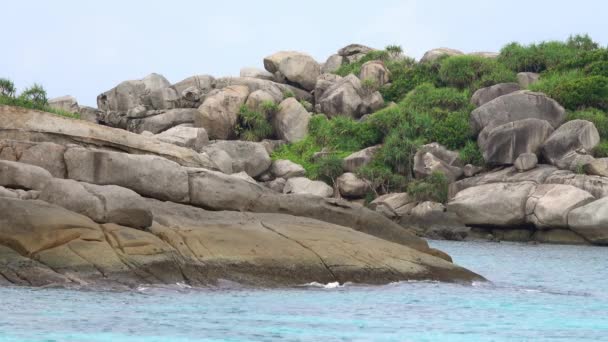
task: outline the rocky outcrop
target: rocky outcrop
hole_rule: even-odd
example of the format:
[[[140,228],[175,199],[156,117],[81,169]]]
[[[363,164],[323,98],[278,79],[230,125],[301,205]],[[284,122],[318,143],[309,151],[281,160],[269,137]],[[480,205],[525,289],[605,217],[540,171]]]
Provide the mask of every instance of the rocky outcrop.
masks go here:
[[[370,203],[370,208],[392,219],[396,219],[405,215],[409,215],[411,211],[418,203],[418,202],[406,193],[390,193],[379,196]]]
[[[203,128],[192,127],[186,124],[184,125],[176,126],[154,136],[159,140],[166,143],[170,143],[175,145],[192,149],[197,152],[201,152],[204,146],[209,143],[209,139],[206,130]]]
[[[517,74],[517,78],[519,86],[523,89],[527,88],[531,85],[539,80],[540,76],[538,73],[530,72],[521,72]]]
[[[571,229],[584,237],[588,240],[595,244],[604,245],[608,245],[608,196],[580,207],[571,211],[568,215],[568,223]]]
[[[274,160],[271,165],[270,171],[275,177],[280,178],[287,179],[295,177],[303,177],[307,171],[300,165],[295,163],[288,160]]]
[[[534,169],[538,164],[538,158],[536,154],[534,153],[523,153],[518,156],[514,162],[514,166],[517,171],[522,172],[528,171]]]
[[[474,105],[478,107],[500,96],[512,93],[521,89],[517,83],[502,83],[479,89],[472,95],[471,102]]]
[[[265,58],[264,59],[264,66],[266,70],[274,74],[277,79],[285,79],[288,83],[302,88],[308,90],[314,89],[317,77],[320,75],[320,66],[312,57],[304,53],[292,51],[281,51]]]
[[[591,194],[585,191],[569,185],[551,184],[543,184],[537,186],[530,195],[526,203],[526,213],[528,221],[540,229],[557,228],[568,228],[568,215],[570,211],[578,207],[582,206],[595,200]]]
[[[353,153],[343,159],[343,167],[344,171],[349,172],[354,172],[358,169],[368,164],[372,161],[374,156],[381,147],[381,145],[375,145]]]
[[[273,125],[279,138],[288,142],[296,142],[301,140],[308,134],[308,126],[311,116],[311,114],[294,98],[288,98],[280,103],[279,110],[275,115],[273,121]]]
[[[604,177],[608,177],[608,158],[597,158],[584,165],[584,170],[586,174]]]
[[[314,181],[304,177],[296,177],[288,179],[286,183],[283,192],[286,194],[307,194],[322,197],[330,197],[334,194],[333,188],[321,181]]]
[[[71,113],[79,113],[80,108],[77,101],[75,97],[68,95],[64,96],[58,97],[57,98],[49,99],[48,102],[49,107],[65,111]]]
[[[420,60],[421,63],[429,62],[433,62],[442,57],[447,56],[452,56],[463,55],[464,53],[458,50],[447,48],[437,48],[428,51],[424,53],[423,57]]]
[[[374,49],[364,45],[358,44],[350,44],[338,50],[337,54],[345,58],[348,63],[351,63],[359,61],[362,58],[368,53],[374,50]]]
[[[175,126],[186,124],[193,124],[198,113],[196,109],[182,108],[177,109],[144,111],[141,112],[133,111],[128,112],[124,118],[125,122],[125,127],[120,127],[123,125],[114,125],[128,130],[132,132],[139,133],[146,131],[156,134],[166,131]],[[119,115],[118,120],[123,120],[118,112],[108,112],[102,116],[102,121],[106,120],[113,115]],[[118,119],[115,117],[110,119],[112,121]]]
[[[362,65],[360,70],[359,79],[365,82],[367,80],[377,87],[382,86],[390,82],[390,72],[383,62],[378,60],[375,60],[366,62]]]
[[[543,156],[552,164],[561,169],[565,169],[574,171],[593,160],[593,158],[590,154],[593,148],[599,143],[600,139],[599,133],[594,124],[585,120],[572,120],[562,125],[547,139],[542,147]]]
[[[453,182],[460,178],[463,174],[463,164],[457,152],[450,151],[443,146],[437,143],[431,143],[420,147],[414,157],[414,173],[417,178],[422,178],[430,176],[433,173],[437,172],[445,175],[449,182]]]
[[[359,78],[352,74],[342,78],[334,77],[334,81],[324,79],[323,86],[317,86],[315,89],[315,108],[317,112],[332,116],[341,115],[359,119],[362,115],[371,113],[379,109],[384,105],[384,101],[380,93],[372,90],[364,89]]]
[[[562,184],[571,185],[590,193],[597,198],[608,197],[608,179],[604,177],[576,174],[570,171],[560,170],[552,173],[545,179],[545,183],[550,184]]]
[[[206,154],[201,154],[187,148],[161,142],[156,139],[80,120],[70,119],[39,111],[7,106],[0,106],[0,139],[34,142],[50,142],[61,145],[76,144],[86,147],[88,146],[100,148],[105,148],[135,154],[149,154],[161,156],[184,166],[203,167],[211,169],[218,169]]]
[[[114,88],[101,94],[97,98],[97,105],[99,109],[106,111],[113,111],[126,112],[130,109],[140,105],[144,106],[148,109],[169,109],[174,108],[178,99],[178,95],[175,89],[171,88],[171,84],[161,75],[153,73],[140,80],[135,80],[125,81],[121,83]]]
[[[36,166],[12,161],[0,160],[0,186],[13,188],[31,190],[42,190],[48,181],[54,177],[46,170]]]
[[[247,68],[241,68],[239,76],[244,77],[257,78],[272,81],[274,81],[274,75],[266,70],[262,70],[257,68],[249,67],[245,67]]]
[[[495,98],[474,110],[471,114],[471,128],[476,134],[488,126],[494,127],[520,120],[527,119],[537,119],[547,121],[554,129],[560,126],[565,120],[565,112],[564,108],[552,99],[541,93],[537,93],[523,90],[515,92]]]
[[[233,137],[235,133],[235,128],[237,121],[240,108],[245,102],[249,93],[249,89],[245,86],[228,86],[208,96],[199,108],[194,120],[195,127],[204,127],[211,139],[227,139]]]
[[[250,176],[255,178],[267,170],[268,170],[271,164],[271,160],[265,148],[261,143],[244,141],[216,141],[204,147],[204,151],[211,155],[216,153],[217,149],[226,152],[231,159],[232,163],[231,170],[235,173],[244,171]]]
[[[526,153],[530,153],[539,154],[542,146],[553,132],[553,128],[548,121],[536,119],[525,119],[511,122],[496,126],[488,126],[483,129],[477,141],[485,161],[490,164],[498,165],[513,164],[519,155]]]
[[[345,57],[342,56],[338,54],[334,54],[330,56],[329,56],[326,61],[321,67],[321,73],[332,73],[338,70],[342,65],[345,61]]]
[[[364,197],[367,193],[371,191],[371,187],[369,182],[356,176],[355,174],[351,173],[345,173],[336,179],[336,183],[338,188],[341,195],[348,198],[360,198]]]

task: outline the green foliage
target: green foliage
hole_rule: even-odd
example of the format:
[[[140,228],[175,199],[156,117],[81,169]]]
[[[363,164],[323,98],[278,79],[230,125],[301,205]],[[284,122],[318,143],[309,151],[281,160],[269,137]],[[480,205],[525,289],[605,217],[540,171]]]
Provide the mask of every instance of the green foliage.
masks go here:
[[[540,79],[536,82],[530,85],[528,89],[535,91],[542,92],[550,96],[556,87],[563,83],[569,82],[575,80],[582,78],[585,75],[578,69],[574,69],[561,72],[556,72],[558,71],[544,73]]]
[[[412,61],[405,60],[399,63],[387,63],[387,67],[391,73],[391,82],[380,89],[382,95],[387,102],[393,101],[398,102],[404,98],[411,90],[424,83],[438,85],[442,82],[439,77],[439,63],[413,63]]]
[[[431,201],[443,203],[446,203],[448,199],[448,191],[449,183],[446,177],[441,172],[434,172],[429,176],[421,180],[416,180],[409,183],[407,189],[408,194],[418,201]]]
[[[270,115],[274,114],[278,110],[278,106],[273,101],[264,101],[260,106],[261,112],[251,110],[245,105],[240,106],[237,125],[235,129],[238,136],[242,139],[248,141],[260,141],[266,138],[273,136],[274,132],[273,128],[268,119]]]
[[[284,99],[291,98],[291,97],[295,97],[295,94],[291,91],[289,90],[287,90],[283,92],[283,95]]]
[[[454,88],[436,88],[432,83],[424,83],[418,86],[405,97],[404,103],[409,109],[421,111],[428,111],[436,108],[449,111],[454,111],[466,108],[469,106],[469,94]]]
[[[479,56],[463,55],[447,57],[442,60],[439,72],[440,78],[446,85],[456,87],[462,89],[469,89],[473,91],[485,87],[499,83],[516,81],[516,77],[515,73],[507,68],[506,66],[494,59]]]
[[[566,44],[569,48],[579,50],[584,50],[588,51],[600,48],[599,47],[599,43],[593,41],[587,33],[583,35],[579,35],[571,36],[567,39]]]
[[[485,163],[485,161],[476,141],[468,141],[463,148],[459,152],[461,161],[466,164],[470,164],[478,166],[483,166]]]
[[[593,153],[593,155],[597,158],[607,158],[608,156],[608,140],[603,140],[594,148]]]
[[[596,61],[591,63],[584,68],[584,72],[586,75],[595,76],[603,76],[608,77],[608,61]]]
[[[294,143],[282,145],[272,153],[272,160],[286,159],[303,166],[306,171],[306,175],[312,179],[316,179],[318,166],[313,163],[313,154],[321,150],[321,146],[317,145],[311,136],[307,136],[305,139]]]
[[[314,140],[317,145],[327,147],[339,151],[355,151],[376,144],[381,141],[381,137],[380,133],[373,125],[368,122],[359,122],[347,117],[341,116],[337,116],[330,120],[324,115],[320,114],[312,117],[309,123],[309,134]]]
[[[590,76],[561,83],[547,94],[568,109],[574,110],[587,107],[594,107],[604,109],[608,109],[608,77],[600,76]]]
[[[510,69],[517,72],[540,72],[556,66],[563,62],[576,56],[577,50],[569,46],[566,43],[551,41],[549,42],[542,42],[538,44],[531,44],[527,46],[523,46],[518,43],[512,43],[505,46],[501,51],[498,60]]]
[[[370,94],[377,90],[378,90],[378,84],[375,80],[371,79],[364,79],[361,83],[363,90],[368,94]]]
[[[567,117],[567,121],[576,120],[586,120],[592,122],[598,130],[599,134],[602,139],[608,139],[608,114],[600,110],[592,108],[588,108],[590,109],[581,110],[568,113]]]
[[[412,169],[414,156],[418,148],[423,142],[421,139],[415,139],[415,128],[407,123],[402,123],[402,124],[386,136],[382,147],[377,153],[376,157],[392,169],[393,172],[406,176],[408,179],[412,177]]]
[[[22,100],[31,102],[37,106],[44,106],[48,105],[47,94],[45,89],[40,85],[35,83],[30,87],[25,89],[19,96]]]
[[[390,55],[387,51],[383,50],[374,50],[369,52],[364,56],[356,62],[343,64],[334,73],[341,76],[346,76],[350,74],[353,74],[357,76],[360,74],[361,66],[365,63],[369,61],[378,60],[385,61],[389,59]]]
[[[404,191],[407,185],[407,179],[405,176],[395,173],[388,165],[384,164],[380,158],[375,158],[372,162],[360,168],[356,172],[357,176],[370,182],[371,189],[377,189],[380,193],[399,192]]]
[[[339,176],[343,174],[343,165],[342,167],[343,158],[335,154],[330,154],[321,158],[316,162],[317,174],[316,178],[325,182],[331,185],[334,185],[336,180]]]
[[[16,89],[13,82],[11,80],[3,78],[0,78],[0,96],[10,97],[14,97],[16,93]]]

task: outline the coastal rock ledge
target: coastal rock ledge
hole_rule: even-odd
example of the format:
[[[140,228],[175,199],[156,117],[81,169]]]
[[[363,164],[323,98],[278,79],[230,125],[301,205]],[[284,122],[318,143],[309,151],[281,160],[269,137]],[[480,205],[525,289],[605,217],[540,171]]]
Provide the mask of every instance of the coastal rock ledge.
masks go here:
[[[135,286],[139,284],[170,284],[182,282],[195,286],[213,286],[224,280],[250,286],[292,286],[312,282],[350,282],[376,284],[405,280],[430,280],[460,282],[483,280],[481,276],[452,263],[448,255],[432,248],[410,230],[371,210],[340,200],[308,195],[278,193],[253,181],[222,173],[206,153],[162,142],[154,138],[79,120],[63,118],[39,111],[0,106],[0,285],[51,286]]]

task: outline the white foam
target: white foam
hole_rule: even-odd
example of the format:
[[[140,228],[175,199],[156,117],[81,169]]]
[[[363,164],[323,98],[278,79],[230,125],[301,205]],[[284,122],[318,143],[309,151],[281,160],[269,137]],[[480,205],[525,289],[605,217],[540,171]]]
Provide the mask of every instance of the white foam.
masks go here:
[[[305,284],[302,286],[309,287],[314,287],[328,289],[340,288],[346,286],[344,285],[340,285],[340,283],[338,282],[332,282],[325,284],[324,284],[317,282],[313,282]]]

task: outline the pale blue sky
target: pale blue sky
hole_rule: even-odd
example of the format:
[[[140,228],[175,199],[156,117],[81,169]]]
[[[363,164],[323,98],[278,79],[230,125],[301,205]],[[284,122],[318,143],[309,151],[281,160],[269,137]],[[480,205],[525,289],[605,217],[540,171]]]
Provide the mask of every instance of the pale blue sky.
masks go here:
[[[51,97],[69,94],[76,96],[80,103],[95,106],[96,96],[124,80],[141,78],[152,72],[162,73],[172,83],[194,74],[211,74],[215,76],[238,75],[240,68],[246,66],[261,67],[263,57],[281,49],[305,51],[321,61],[344,45],[355,42],[381,48],[389,44],[400,44],[408,55],[418,58],[428,49],[445,46],[466,51],[496,51],[509,41],[530,42],[565,38],[572,33],[588,33],[604,46],[608,43],[608,2],[600,0],[593,1],[527,0],[493,1],[456,0],[352,1],[313,0],[301,1],[191,1],[119,0],[90,1],[80,0],[29,1],[0,0],[3,33],[0,37],[0,77],[9,77],[21,89],[35,82],[43,84]]]

